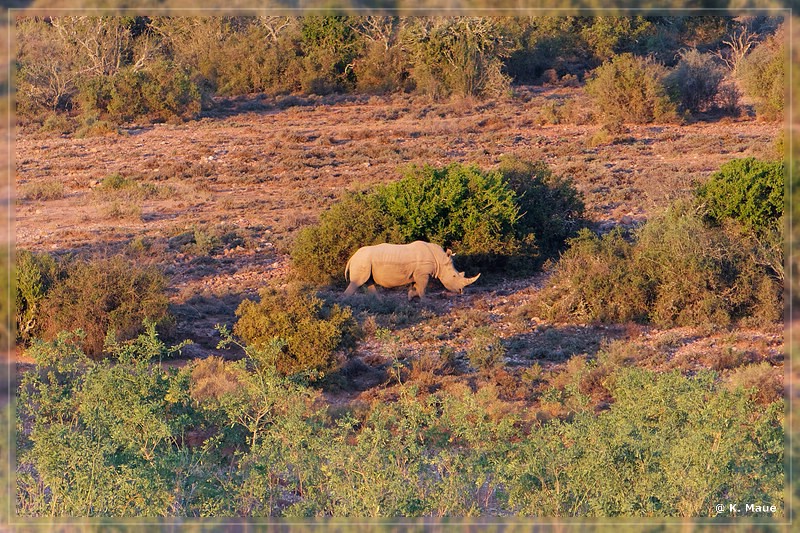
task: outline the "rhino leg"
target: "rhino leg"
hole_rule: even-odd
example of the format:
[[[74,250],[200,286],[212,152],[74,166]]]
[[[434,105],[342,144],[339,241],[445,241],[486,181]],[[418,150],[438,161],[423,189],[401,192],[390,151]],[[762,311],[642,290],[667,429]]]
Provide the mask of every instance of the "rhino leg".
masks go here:
[[[415,282],[409,290],[409,301],[415,293],[420,299],[423,299],[425,295],[425,291],[430,278],[429,274],[422,274],[420,275],[414,274],[413,278]]]
[[[373,283],[372,283],[367,286],[367,288],[368,292],[373,294],[377,293],[377,288],[375,284]]]
[[[344,293],[344,295],[348,296],[353,295],[360,286],[358,283],[354,282],[351,281],[346,289]]]

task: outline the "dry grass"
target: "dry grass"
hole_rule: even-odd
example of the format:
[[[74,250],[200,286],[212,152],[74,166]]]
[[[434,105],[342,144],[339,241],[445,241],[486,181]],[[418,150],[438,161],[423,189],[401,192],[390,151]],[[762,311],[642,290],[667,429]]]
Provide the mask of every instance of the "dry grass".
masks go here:
[[[33,200],[40,201],[55,200],[63,198],[66,193],[64,185],[61,181],[49,179],[26,184],[20,187],[18,197],[23,200]]]

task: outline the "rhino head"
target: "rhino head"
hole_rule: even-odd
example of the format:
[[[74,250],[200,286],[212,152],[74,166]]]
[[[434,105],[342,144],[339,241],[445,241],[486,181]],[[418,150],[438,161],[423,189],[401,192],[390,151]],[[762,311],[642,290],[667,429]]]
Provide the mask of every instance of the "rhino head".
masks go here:
[[[445,264],[439,274],[439,281],[450,291],[459,293],[463,293],[463,289],[467,286],[473,283],[480,277],[480,273],[473,277],[469,278],[465,277],[465,272],[457,272],[452,262],[452,256],[455,255],[449,248],[446,252],[446,254],[450,259],[449,264]]]
[[[465,287],[475,282],[479,278],[480,274],[470,278],[465,277],[464,272],[455,272],[455,269],[451,275],[446,275],[439,278],[443,285],[449,290],[453,292],[462,293]]]

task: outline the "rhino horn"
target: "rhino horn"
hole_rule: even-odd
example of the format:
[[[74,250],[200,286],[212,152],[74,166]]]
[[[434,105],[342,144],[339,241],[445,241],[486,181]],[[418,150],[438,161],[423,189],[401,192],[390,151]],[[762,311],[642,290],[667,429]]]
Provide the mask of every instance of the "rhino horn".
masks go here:
[[[470,278],[466,278],[463,276],[463,272],[461,272],[461,279],[459,283],[460,286],[458,290],[459,293],[462,293],[464,288],[469,285],[473,283],[479,278],[480,274],[479,274],[474,277]]]
[[[471,278],[467,278],[465,279],[465,283],[464,285],[465,287],[475,282],[480,277],[480,273],[475,276]]]

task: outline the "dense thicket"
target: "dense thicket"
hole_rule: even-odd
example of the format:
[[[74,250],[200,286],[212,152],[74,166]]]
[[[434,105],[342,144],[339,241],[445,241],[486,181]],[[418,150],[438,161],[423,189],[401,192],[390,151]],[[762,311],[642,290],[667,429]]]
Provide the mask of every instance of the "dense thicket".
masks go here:
[[[725,165],[697,190],[694,204],[677,202],[626,237],[620,229],[599,237],[587,230],[569,242],[570,248],[559,260],[553,276],[535,306],[542,315],[552,319],[598,320],[611,322],[632,321],[652,322],[664,326],[727,325],[737,320],[778,321],[783,313],[783,247],[784,163],[760,161],[750,158],[733,161]]]
[[[651,57],[651,64],[672,68],[687,49],[715,54],[716,63],[739,67],[748,92],[759,99],[761,113],[774,116],[783,106],[781,77],[785,45],[779,36],[755,47],[775,29],[775,20],[758,17],[383,17],[376,16],[238,17],[73,17],[21,18],[16,22],[18,50],[16,58],[17,111],[19,119],[44,121],[49,114],[65,112],[117,122],[135,120],[179,120],[194,116],[212,104],[212,97],[264,92],[275,94],[294,92],[312,93],[417,91],[438,98],[454,95],[497,96],[507,94],[512,83],[533,83],[583,80],[592,69],[625,53],[640,58]],[[686,74],[686,64],[674,79],[687,85],[671,94],[693,112],[704,105],[688,97],[698,78]]]
[[[498,387],[487,385],[474,391],[464,384],[424,395],[415,385],[400,386],[396,402],[376,401],[357,410],[329,411],[319,392],[276,374],[274,367],[253,356],[235,362],[212,357],[169,371],[146,361],[170,355],[151,329],[132,343],[114,346],[115,363],[91,361],[67,334],[49,343],[37,342],[29,352],[37,365],[21,377],[17,410],[17,512],[23,516],[285,516],[394,517],[471,515],[681,517],[715,516],[714,504],[724,500],[777,506],[773,516],[783,515],[783,400],[758,405],[747,389],[721,387],[714,372],[702,371],[691,377],[618,367],[605,381],[611,393],[611,407],[597,415],[578,388],[568,390],[573,415],[568,420],[535,421],[498,399]],[[542,398],[561,398],[559,390],[542,391]]]
[[[142,329],[143,321],[150,320],[159,325],[167,322],[166,278],[156,267],[139,267],[118,256],[109,259],[81,260],[70,258],[57,259],[45,253],[35,254],[21,249],[15,256],[15,316],[17,340],[26,346],[36,339],[53,340],[66,326],[81,330],[81,348],[92,357],[102,357],[106,342],[133,339]]]

